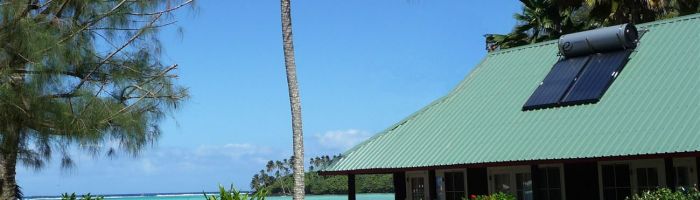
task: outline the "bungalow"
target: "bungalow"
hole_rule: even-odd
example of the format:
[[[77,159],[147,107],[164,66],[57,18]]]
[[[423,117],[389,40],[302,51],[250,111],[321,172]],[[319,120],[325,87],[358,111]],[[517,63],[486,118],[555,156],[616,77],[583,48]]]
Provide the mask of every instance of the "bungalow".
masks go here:
[[[453,91],[364,142],[344,153],[342,157],[321,171],[324,175],[349,175],[349,199],[354,200],[354,177],[358,174],[394,174],[395,200],[459,200],[466,196],[504,192],[516,195],[518,200],[619,200],[633,194],[659,187],[690,187],[697,184],[699,179],[700,151],[700,14],[636,25],[640,36],[632,49],[623,49],[619,55],[598,52],[569,58],[559,41],[550,41],[489,53]],[[573,73],[558,71],[560,69],[578,68]]]

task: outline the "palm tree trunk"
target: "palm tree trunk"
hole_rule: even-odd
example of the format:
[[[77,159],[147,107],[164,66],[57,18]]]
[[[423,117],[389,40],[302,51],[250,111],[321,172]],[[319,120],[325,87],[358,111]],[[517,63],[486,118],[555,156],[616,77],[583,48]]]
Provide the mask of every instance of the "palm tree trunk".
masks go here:
[[[19,139],[20,130],[18,128],[15,133],[11,133],[5,136],[3,143],[2,156],[2,162],[0,162],[0,172],[1,184],[0,199],[7,200],[13,200],[18,198],[17,189],[18,189],[16,181],[16,171],[17,157],[19,145],[18,139]]]
[[[294,200],[304,200],[304,157],[302,123],[301,110],[301,103],[299,94],[299,90],[297,82],[292,30],[291,15],[291,9],[290,0],[281,0],[281,12],[282,24],[284,55],[289,94],[292,118],[293,142],[293,153],[294,157],[293,161],[293,175],[294,179],[293,196]]]

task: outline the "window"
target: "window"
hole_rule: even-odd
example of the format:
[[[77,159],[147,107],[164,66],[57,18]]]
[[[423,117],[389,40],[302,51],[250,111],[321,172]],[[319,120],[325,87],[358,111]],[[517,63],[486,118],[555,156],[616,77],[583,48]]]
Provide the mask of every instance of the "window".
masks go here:
[[[531,174],[529,173],[517,173],[516,175],[515,173],[516,179],[516,196],[518,200],[533,200],[532,183]]]
[[[561,200],[563,195],[562,193],[561,172],[560,167],[544,167],[537,169],[539,170],[537,180],[537,189],[540,195],[540,199],[545,200]]]
[[[514,167],[498,167],[488,168],[489,180],[489,193],[496,193],[500,192],[514,195],[519,200],[533,200],[533,196],[532,179],[530,171],[530,166],[518,166]]]
[[[464,173],[462,172],[446,172],[444,173],[445,191],[445,196],[446,200],[462,200],[465,196],[466,193],[465,188],[465,184]]]
[[[692,186],[690,183],[690,168],[688,167],[683,166],[679,167],[675,167],[676,177],[676,186],[679,187],[688,188]]]
[[[494,193],[502,192],[503,193],[511,193],[511,187],[510,178],[510,174],[495,174],[496,175],[493,175],[494,182],[493,180],[494,185],[493,186],[495,190]]]
[[[603,193],[603,200],[623,200],[627,197],[631,195],[630,172],[630,168],[628,164],[607,164],[601,166],[602,183]]]
[[[656,168],[636,168],[637,185],[637,189],[638,193],[642,193],[641,192],[654,190],[659,187],[658,172]]]
[[[620,200],[624,199],[632,194],[636,194],[666,186],[665,164],[664,159],[649,159],[645,160],[617,161],[603,162],[599,164],[599,172],[601,199],[606,200]]]
[[[690,188],[697,184],[696,169],[695,158],[673,158],[673,165],[675,168],[675,172],[676,187]]]

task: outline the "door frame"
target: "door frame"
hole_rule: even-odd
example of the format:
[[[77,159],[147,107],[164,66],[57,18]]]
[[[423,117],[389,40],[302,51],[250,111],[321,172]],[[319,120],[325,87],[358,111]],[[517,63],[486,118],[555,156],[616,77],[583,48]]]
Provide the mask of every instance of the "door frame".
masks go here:
[[[429,188],[429,180],[428,171],[412,171],[410,172],[406,172],[406,199],[409,200],[413,200],[413,196],[411,179],[414,178],[423,178],[424,190],[424,200],[428,200]]]
[[[463,191],[464,189],[464,196],[468,198],[468,190],[467,192],[468,187],[467,174],[467,170],[465,169],[445,169],[441,170],[436,170],[436,181],[442,181],[442,183],[436,186],[440,186],[442,187],[437,187],[438,199],[439,200],[445,200],[446,198],[446,186],[444,173],[456,172],[461,172],[463,176],[464,186]]]

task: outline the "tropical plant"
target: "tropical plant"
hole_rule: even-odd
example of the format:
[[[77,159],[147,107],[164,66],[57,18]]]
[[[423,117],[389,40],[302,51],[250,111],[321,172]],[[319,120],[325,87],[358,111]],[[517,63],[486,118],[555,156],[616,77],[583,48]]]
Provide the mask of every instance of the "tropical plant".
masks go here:
[[[15,0],[0,2],[0,96],[0,199],[15,199],[19,197],[15,176],[17,162],[38,170],[55,154],[60,155],[60,164],[64,167],[73,166],[69,150],[74,147],[96,154],[114,155],[117,149],[135,155],[157,139],[160,132],[157,124],[167,112],[175,110],[182,101],[187,98],[187,90],[174,83],[176,65],[165,65],[160,59],[161,48],[157,35],[159,28],[174,23],[172,12],[191,3],[193,0],[174,0],[162,1],[140,0],[90,1],[80,0],[34,0],[24,1]]]
[[[214,195],[208,196],[205,192],[204,195],[205,200],[265,200],[267,194],[266,190],[259,190],[252,194],[244,193],[241,192],[237,190],[231,185],[230,189],[227,191],[224,187],[220,185],[219,188],[219,195],[217,196]]]
[[[511,33],[505,34],[486,34],[485,38],[487,51],[494,51],[558,38],[562,35],[607,26],[625,23],[641,23],[700,12],[700,1],[696,0],[519,0],[523,5],[522,11],[513,15],[517,22]]]
[[[68,193],[64,193],[61,197],[61,200],[104,200],[104,196],[97,196],[93,197],[90,193],[88,193],[79,198],[78,197],[75,193],[73,193],[69,195]]]
[[[591,13],[591,17],[595,18],[600,20],[603,26],[627,23],[641,23],[653,21],[660,18],[665,15],[668,14],[664,6],[667,0],[585,0],[585,4],[592,7]]]
[[[281,14],[284,56],[290,103],[292,119],[293,145],[293,157],[291,160],[293,168],[293,176],[294,180],[293,195],[293,200],[303,200],[305,192],[304,177],[304,155],[303,134],[301,110],[301,103],[296,73],[296,68],[294,52],[291,12],[291,5],[290,0],[281,0]]]
[[[650,191],[646,191],[641,194],[636,194],[630,197],[625,198],[631,200],[696,200],[700,199],[700,193],[697,188],[693,187],[688,189],[680,188],[675,191],[673,191],[667,188],[661,188],[656,190]]]
[[[500,193],[497,193],[489,195],[470,195],[468,199],[465,196],[464,200],[516,200],[515,196],[509,194],[498,192]]]
[[[517,23],[512,32],[507,34],[486,34],[485,37],[488,51],[492,51],[500,49],[504,49],[553,39],[565,34],[579,30],[588,26],[587,21],[580,21],[577,16],[581,14],[580,8],[583,3],[573,4],[569,1],[543,0],[519,0],[523,5],[522,12],[514,14]]]

